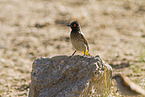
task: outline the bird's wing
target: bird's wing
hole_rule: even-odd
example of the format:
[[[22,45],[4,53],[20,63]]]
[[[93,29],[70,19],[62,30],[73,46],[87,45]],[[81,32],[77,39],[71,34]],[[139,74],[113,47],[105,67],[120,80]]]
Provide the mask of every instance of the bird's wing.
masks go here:
[[[81,31],[80,34],[81,38],[82,36],[81,40],[82,39],[81,41],[83,41],[87,47],[88,52],[89,50],[89,48],[87,40],[85,38],[83,33]]]

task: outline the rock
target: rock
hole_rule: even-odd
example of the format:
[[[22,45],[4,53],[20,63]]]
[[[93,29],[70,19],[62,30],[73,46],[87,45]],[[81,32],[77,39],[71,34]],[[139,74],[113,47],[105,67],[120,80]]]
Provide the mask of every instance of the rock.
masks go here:
[[[110,90],[111,85],[112,69],[110,65],[109,65],[105,62],[98,56],[94,57],[88,56],[86,56],[85,57],[77,55],[70,58],[68,57],[70,56],[57,56],[50,58],[39,58],[34,61],[32,66],[31,81],[29,93],[29,97],[84,97],[97,96],[97,95],[101,96],[109,95],[105,92],[109,92]]]

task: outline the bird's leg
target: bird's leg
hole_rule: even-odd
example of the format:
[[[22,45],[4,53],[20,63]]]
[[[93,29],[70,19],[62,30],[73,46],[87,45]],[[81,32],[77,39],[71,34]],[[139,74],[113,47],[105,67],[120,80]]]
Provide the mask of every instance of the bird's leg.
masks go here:
[[[76,49],[73,54],[68,58],[70,58],[76,53]]]
[[[82,57],[86,56],[86,51],[83,51],[83,56],[80,57],[84,58]]]
[[[83,51],[84,55],[83,53],[83,56],[86,56],[85,52],[86,54],[86,51]]]
[[[72,56],[76,53],[76,49],[73,54],[70,56]]]

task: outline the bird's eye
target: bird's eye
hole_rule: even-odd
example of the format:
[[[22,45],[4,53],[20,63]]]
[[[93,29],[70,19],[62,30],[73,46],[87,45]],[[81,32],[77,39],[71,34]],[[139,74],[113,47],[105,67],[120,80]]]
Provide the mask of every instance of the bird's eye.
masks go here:
[[[72,25],[75,27],[76,27],[76,24]]]

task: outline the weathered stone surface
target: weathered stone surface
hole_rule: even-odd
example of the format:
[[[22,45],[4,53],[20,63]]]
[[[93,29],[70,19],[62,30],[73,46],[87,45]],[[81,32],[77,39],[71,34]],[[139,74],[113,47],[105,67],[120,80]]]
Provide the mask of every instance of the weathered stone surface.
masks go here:
[[[87,56],[89,57],[85,57],[77,55],[78,56],[74,56],[71,58],[68,57],[70,56],[57,56],[50,58],[39,58],[34,61],[32,66],[31,81],[30,89],[29,93],[29,97],[87,97],[99,95],[101,96],[105,95],[105,92],[108,91],[110,86],[111,86],[111,82],[112,70],[111,66],[104,62],[99,56],[93,57]]]

